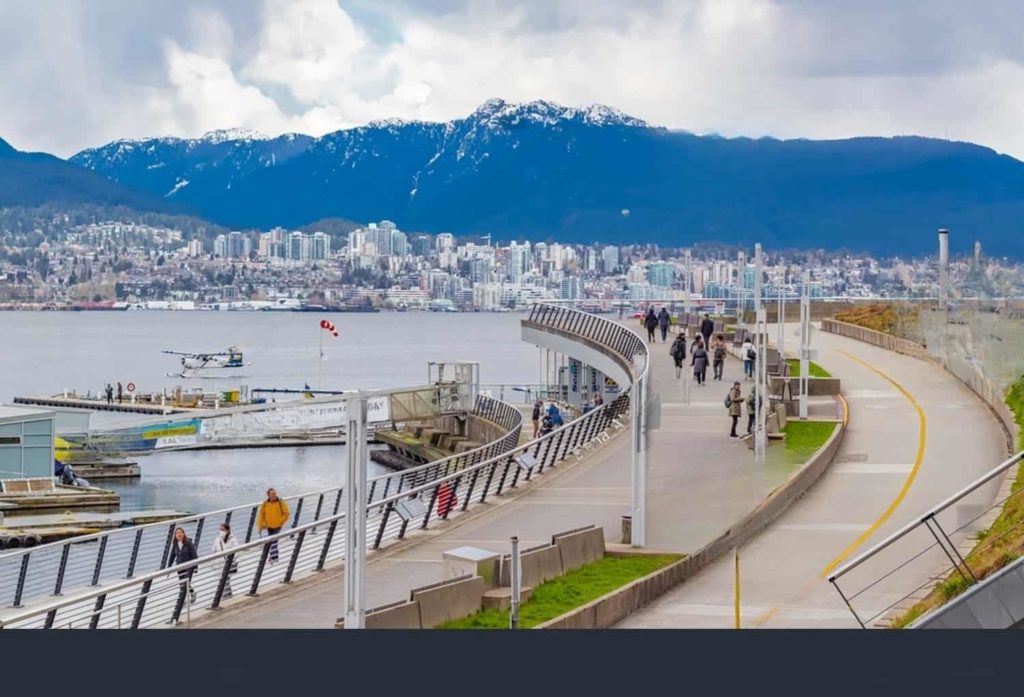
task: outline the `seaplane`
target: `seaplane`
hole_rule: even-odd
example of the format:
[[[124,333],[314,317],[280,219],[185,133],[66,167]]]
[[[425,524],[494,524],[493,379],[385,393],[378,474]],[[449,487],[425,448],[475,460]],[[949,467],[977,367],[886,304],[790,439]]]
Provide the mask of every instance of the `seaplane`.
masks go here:
[[[198,377],[221,377],[221,371],[231,369],[241,368],[252,364],[243,361],[243,354],[237,347],[233,346],[226,351],[205,353],[164,350],[163,353],[173,355],[180,356],[182,370],[178,373],[168,373],[167,377],[179,377],[183,378]]]

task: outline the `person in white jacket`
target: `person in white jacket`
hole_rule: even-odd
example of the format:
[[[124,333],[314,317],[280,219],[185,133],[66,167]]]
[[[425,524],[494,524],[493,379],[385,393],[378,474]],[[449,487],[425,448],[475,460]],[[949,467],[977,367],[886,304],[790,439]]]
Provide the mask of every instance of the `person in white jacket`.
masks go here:
[[[226,523],[222,523],[218,534],[213,543],[212,552],[217,553],[227,551],[240,545],[238,541],[231,531],[230,525]],[[233,559],[225,585],[223,598],[230,598],[233,594],[230,581],[230,576],[238,571],[238,563],[237,559]]]

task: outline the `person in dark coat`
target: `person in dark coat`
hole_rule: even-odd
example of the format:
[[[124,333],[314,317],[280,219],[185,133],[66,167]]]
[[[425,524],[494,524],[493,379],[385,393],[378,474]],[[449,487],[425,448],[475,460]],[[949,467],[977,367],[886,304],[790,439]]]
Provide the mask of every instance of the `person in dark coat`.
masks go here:
[[[533,407],[532,417],[533,431],[533,437],[536,438],[539,432],[541,415],[542,405],[542,400],[537,399]]]
[[[644,321],[644,325],[647,330],[649,343],[653,343],[655,340],[655,331],[658,326],[658,319],[652,307],[649,309]]]
[[[691,363],[694,375],[697,381],[698,385],[703,385],[708,364],[708,355],[703,343],[698,342],[692,351],[691,358]]]
[[[668,329],[670,322],[670,316],[665,307],[662,307],[658,315],[658,322],[663,343],[666,341]]]
[[[714,330],[714,323],[711,319],[709,314],[705,313],[704,318],[701,323],[700,327],[700,331],[704,339],[704,343],[705,347],[710,346],[710,338]]]
[[[686,355],[686,339],[685,334],[678,334],[670,349],[670,355],[674,360],[677,379],[681,377],[682,368]]]
[[[170,566],[185,564],[198,558],[194,543],[187,535],[183,528],[179,527],[175,529],[168,564]],[[190,581],[195,572],[196,567],[178,571],[179,585],[179,593],[170,624],[177,623],[187,591],[192,604],[196,602],[196,591],[190,587]]]

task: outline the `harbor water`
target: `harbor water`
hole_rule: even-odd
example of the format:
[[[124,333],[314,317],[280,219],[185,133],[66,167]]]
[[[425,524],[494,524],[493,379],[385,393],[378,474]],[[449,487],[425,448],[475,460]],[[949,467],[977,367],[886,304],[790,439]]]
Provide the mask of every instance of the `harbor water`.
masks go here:
[[[0,401],[9,404],[15,396],[57,394],[66,388],[96,394],[108,383],[134,383],[138,392],[159,392],[165,388],[204,389],[317,387],[321,367],[323,389],[383,389],[426,384],[429,361],[480,361],[482,383],[536,383],[539,353],[520,339],[520,313],[361,313],[320,315],[311,313],[166,311],[131,311],[127,312],[0,312]],[[120,493],[122,510],[172,508],[196,513],[260,500],[270,485],[286,496],[344,484],[345,446],[315,446],[311,447],[169,452],[139,457],[143,475],[137,480],[104,480],[100,485]],[[164,349],[200,352],[222,351],[237,345],[250,365],[239,369],[234,377],[212,379],[167,377],[180,369],[179,358],[161,353]],[[132,415],[99,413],[91,415],[92,426],[131,420]],[[318,327],[321,318],[328,318],[337,326],[337,339]],[[369,466],[371,476],[383,471],[372,461]],[[322,338],[324,359],[318,358]]]

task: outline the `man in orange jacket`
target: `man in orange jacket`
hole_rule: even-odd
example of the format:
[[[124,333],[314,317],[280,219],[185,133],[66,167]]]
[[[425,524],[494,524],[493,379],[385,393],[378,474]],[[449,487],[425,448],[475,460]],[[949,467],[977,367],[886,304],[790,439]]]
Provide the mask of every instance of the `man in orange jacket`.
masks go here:
[[[261,532],[265,530],[269,536],[277,534],[290,518],[290,512],[286,502],[279,498],[274,488],[268,488],[267,493],[267,500],[261,504],[257,518],[257,529]],[[270,547],[270,562],[275,563],[278,559],[278,548],[276,540]]]

